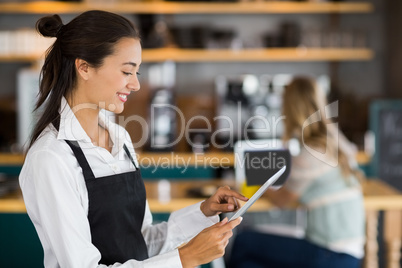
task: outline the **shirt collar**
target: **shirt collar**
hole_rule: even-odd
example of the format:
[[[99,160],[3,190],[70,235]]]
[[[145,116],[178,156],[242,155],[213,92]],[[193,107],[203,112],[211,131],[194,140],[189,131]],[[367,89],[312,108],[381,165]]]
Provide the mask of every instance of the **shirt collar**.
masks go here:
[[[60,119],[59,132],[57,138],[58,139],[87,142],[91,143],[91,140],[82,127],[71,108],[64,96],[61,101],[60,112],[59,110],[60,115]]]
[[[80,141],[80,144],[88,144],[89,147],[94,147],[89,137],[79,122],[70,106],[64,96],[61,101],[60,114],[60,122],[59,131],[57,139],[62,140]],[[122,127],[114,123],[115,117],[113,113],[102,110],[99,113],[98,124],[109,131],[109,135],[113,143],[113,149],[112,154],[120,151],[125,143],[126,139],[126,133]]]

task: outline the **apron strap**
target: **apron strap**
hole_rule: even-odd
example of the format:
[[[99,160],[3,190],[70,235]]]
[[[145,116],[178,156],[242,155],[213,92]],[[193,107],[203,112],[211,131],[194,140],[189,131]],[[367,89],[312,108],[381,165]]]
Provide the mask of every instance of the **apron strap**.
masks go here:
[[[77,141],[73,141],[65,140],[68,145],[69,145],[77,159],[83,171],[83,174],[85,179],[94,179],[95,177],[85,156]],[[139,168],[133,158],[130,152],[125,144],[124,145],[123,147],[126,153],[130,160],[133,164],[136,169],[139,170]]]
[[[136,169],[139,170],[139,168],[136,164],[136,163],[133,158],[130,152],[125,144],[124,145],[123,147],[126,153]]]
[[[65,140],[66,142],[71,148],[73,152],[76,157],[78,162],[80,165],[82,169],[85,180],[91,179],[95,179],[95,177],[84,154],[77,141],[73,141]]]

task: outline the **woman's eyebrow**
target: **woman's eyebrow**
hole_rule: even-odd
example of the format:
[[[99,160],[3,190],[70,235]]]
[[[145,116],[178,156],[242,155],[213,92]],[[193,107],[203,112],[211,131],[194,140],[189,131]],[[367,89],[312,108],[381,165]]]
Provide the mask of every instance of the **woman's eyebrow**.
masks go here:
[[[126,62],[122,64],[125,65],[130,65],[134,67],[138,66],[137,65],[136,63],[132,62]]]

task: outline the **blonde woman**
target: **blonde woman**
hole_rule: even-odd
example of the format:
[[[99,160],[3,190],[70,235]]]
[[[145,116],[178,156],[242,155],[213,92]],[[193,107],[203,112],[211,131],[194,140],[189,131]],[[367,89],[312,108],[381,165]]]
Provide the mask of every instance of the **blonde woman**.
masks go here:
[[[237,236],[233,246],[230,268],[246,267],[251,268],[259,267],[282,268],[292,267],[321,268],[355,268],[360,267],[360,261],[363,256],[364,236],[364,210],[361,189],[358,181],[355,161],[351,158],[353,150],[348,142],[330,120],[331,116],[323,94],[313,79],[306,77],[295,77],[286,88],[283,95],[283,110],[285,130],[283,139],[286,143],[292,138],[298,139],[301,149],[300,154],[292,159],[292,170],[286,183],[279,191],[268,190],[266,195],[273,204],[282,208],[293,202],[298,202],[307,208],[307,225],[304,239],[300,239],[257,232],[252,230],[243,232]]]

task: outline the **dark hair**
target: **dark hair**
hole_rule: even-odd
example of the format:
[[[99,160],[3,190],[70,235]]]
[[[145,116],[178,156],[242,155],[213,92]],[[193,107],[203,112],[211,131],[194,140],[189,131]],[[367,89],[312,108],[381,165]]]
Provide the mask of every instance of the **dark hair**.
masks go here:
[[[59,113],[62,97],[67,97],[71,94],[76,82],[75,61],[77,58],[85,60],[89,65],[95,68],[100,67],[103,63],[104,58],[110,55],[114,52],[114,45],[122,38],[126,37],[131,38],[140,39],[139,33],[131,22],[122,16],[112,13],[104,11],[93,10],[82,13],[64,26],[59,15],[46,16],[38,20],[36,24],[36,28],[39,33],[45,37],[55,37],[57,38],[51,47],[47,50],[44,64],[41,70],[39,95],[35,110],[45,105],[42,115],[35,126],[30,140],[29,149],[41,133],[50,123],[55,123],[59,122]]]

